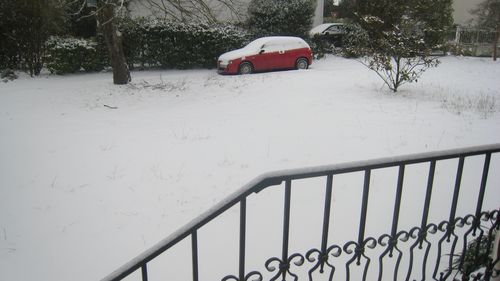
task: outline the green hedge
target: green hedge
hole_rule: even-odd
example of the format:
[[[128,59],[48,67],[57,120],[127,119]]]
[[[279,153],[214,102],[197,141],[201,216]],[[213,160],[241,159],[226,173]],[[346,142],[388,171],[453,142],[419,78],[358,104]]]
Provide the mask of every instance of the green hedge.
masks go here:
[[[134,66],[182,69],[199,67],[206,68],[216,67],[216,62],[219,55],[225,52],[242,47],[249,41],[250,35],[246,31],[230,25],[210,26],[205,24],[183,23],[159,20],[137,19],[121,19],[120,24],[120,29],[123,35],[124,51],[129,68],[134,68]],[[46,67],[53,73],[59,74],[72,73],[79,71],[98,71],[109,65],[103,40],[90,40],[65,37],[51,37],[47,43]]]
[[[68,37],[52,37],[46,42],[47,52],[45,59],[46,66],[51,73],[61,74],[72,73],[80,71],[93,72],[103,70],[106,65],[108,64],[103,46],[92,40],[79,39]]]
[[[211,68],[216,66],[216,61],[218,56],[223,53],[237,48],[241,48],[249,40],[250,36],[247,32],[234,26],[228,25],[211,26],[199,23],[184,23],[162,20],[135,19],[135,20],[126,19],[121,21],[120,28],[123,34],[124,50],[129,66],[137,65],[154,67],[183,69],[196,67]]]

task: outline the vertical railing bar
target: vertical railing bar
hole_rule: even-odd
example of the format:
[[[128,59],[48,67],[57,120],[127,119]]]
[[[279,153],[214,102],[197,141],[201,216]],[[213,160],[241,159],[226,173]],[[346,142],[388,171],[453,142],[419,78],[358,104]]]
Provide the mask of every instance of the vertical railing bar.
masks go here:
[[[422,217],[421,228],[419,235],[418,241],[419,247],[422,247],[424,241],[426,241],[427,231],[427,224],[431,199],[434,180],[435,170],[436,164],[436,160],[431,160],[429,169],[429,173],[426,192],[425,200]],[[430,249],[430,245],[425,250],[423,258],[422,271],[423,280],[425,280],[426,267],[427,263],[428,254]]]
[[[430,161],[427,185],[425,198],[422,217],[420,228],[417,239],[414,244],[410,248],[410,258],[409,262],[407,275],[405,280],[409,281],[412,273],[413,268],[414,254],[414,249],[418,244],[420,249],[421,249],[423,243],[426,238],[427,232],[427,222],[429,211],[429,207],[431,199],[436,163],[436,159]],[[424,255],[422,267],[423,276],[425,276],[425,269],[426,265],[427,255],[429,248],[427,248]]]
[[[464,166],[465,156],[460,156],[457,171],[455,183],[449,217],[448,222],[444,236],[440,239],[438,244],[437,251],[436,264],[432,275],[435,280],[437,280],[436,278],[439,270],[441,261],[442,245],[444,241],[450,242],[452,234],[454,234],[455,222],[456,210],[458,202],[463,171]],[[450,251],[448,255],[448,269],[446,273],[442,272],[440,279],[446,280],[452,272],[453,262],[455,249],[457,240],[457,236],[455,234],[455,239],[453,239]]]
[[[191,235],[192,241],[192,265],[193,277],[193,281],[198,281],[198,245],[197,230],[194,230]]]
[[[148,281],[147,265],[146,263],[144,264],[143,264],[141,268],[142,276],[142,281]]]
[[[291,189],[291,180],[287,180],[285,184],[285,198],[284,211],[283,234],[282,256],[282,260],[283,263],[287,263],[288,259],[289,234],[290,214]],[[284,281],[286,278],[286,271],[282,271]]]
[[[403,186],[405,169],[405,165],[402,163],[399,167],[396,196],[395,201],[393,215],[391,234],[391,237],[394,238],[396,237],[398,225],[400,209],[401,202],[402,196],[402,190]]]
[[[485,154],[485,161],[483,167],[482,180],[481,178],[480,191],[478,197],[473,228],[473,236],[477,235],[475,230],[480,229],[480,233],[477,239],[478,243],[474,252],[474,262],[477,262],[479,254],[480,247],[479,246],[480,241],[483,239],[483,232],[480,227],[481,215],[482,207],[486,186],[489,170],[491,158],[491,152]],[[463,266],[463,262],[461,261],[459,266],[461,267]],[[465,252],[464,250],[462,257],[464,256]],[[464,246],[465,249],[465,243]]]
[[[450,213],[449,222],[451,224],[453,224],[455,219],[458,200],[460,189],[461,182],[463,171],[465,156],[460,156],[459,161],[456,178],[455,185]]]
[[[491,152],[485,154],[485,161],[484,163],[482,177],[481,181],[480,190],[477,203],[475,215],[477,222],[479,222],[481,214],[482,207],[485,191],[488,175],[491,157]]]
[[[426,231],[427,222],[428,218],[430,204],[433,186],[436,163],[436,160],[431,160],[430,164],[428,181],[427,183],[427,187],[425,200],[422,217],[421,225],[421,229],[422,231]]]
[[[371,169],[366,169],[365,172],[364,183],[362,199],[362,206],[360,218],[360,223],[358,237],[358,244],[360,247],[363,243],[365,231],[366,222],[367,210],[369,191],[369,187],[371,174]]]
[[[321,247],[321,251],[323,254],[326,253],[328,242],[329,225],[330,217],[332,191],[333,179],[333,175],[328,175],[327,178],[326,191],[325,198],[324,215],[322,241]]]
[[[239,262],[239,280],[244,280],[245,276],[245,262],[246,240],[246,198],[243,198],[240,203],[240,241]]]

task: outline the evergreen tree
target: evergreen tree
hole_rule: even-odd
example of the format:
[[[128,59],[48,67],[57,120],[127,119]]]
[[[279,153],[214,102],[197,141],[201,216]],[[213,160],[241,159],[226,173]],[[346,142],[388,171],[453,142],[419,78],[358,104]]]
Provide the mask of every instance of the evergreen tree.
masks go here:
[[[257,36],[280,35],[301,36],[305,36],[311,28],[312,23],[312,19],[314,15],[314,4],[312,0],[251,0],[248,10],[249,18],[247,23],[250,30],[252,30]]]

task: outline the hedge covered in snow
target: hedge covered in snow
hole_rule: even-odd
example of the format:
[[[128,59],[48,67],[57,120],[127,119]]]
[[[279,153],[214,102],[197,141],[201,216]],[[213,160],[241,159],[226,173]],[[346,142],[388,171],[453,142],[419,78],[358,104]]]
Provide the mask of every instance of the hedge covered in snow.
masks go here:
[[[120,23],[120,27],[123,37],[124,50],[127,62],[131,69],[135,66],[183,69],[196,67],[211,68],[215,67],[218,56],[223,53],[241,47],[250,40],[250,35],[245,31],[237,27],[228,25],[212,26],[206,24],[192,23],[183,23],[160,20],[136,19],[123,19]],[[79,71],[99,71],[109,64],[106,49],[102,40],[90,40],[65,37],[51,37],[47,42],[46,67],[53,73],[60,74],[71,73]]]
[[[97,42],[90,40],[67,37],[58,37],[52,36],[46,43],[47,52],[46,53],[45,60],[47,69],[52,73],[61,74],[78,72],[79,71],[85,71],[89,72],[102,70],[108,64],[105,49]]]
[[[210,68],[215,67],[217,58],[220,54],[233,49],[242,47],[249,40],[249,34],[245,31],[239,28],[228,25],[212,26],[200,23],[183,23],[164,20],[152,19],[138,19],[132,20],[128,19],[122,21],[120,30],[123,32],[124,51],[129,65],[151,66],[165,68],[176,68],[180,69],[196,67]]]

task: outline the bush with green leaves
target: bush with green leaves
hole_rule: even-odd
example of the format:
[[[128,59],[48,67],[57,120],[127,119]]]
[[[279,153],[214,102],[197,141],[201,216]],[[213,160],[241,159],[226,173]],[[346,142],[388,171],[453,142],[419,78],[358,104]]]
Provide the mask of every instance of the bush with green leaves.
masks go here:
[[[249,17],[247,23],[248,29],[259,36],[279,35],[296,36],[305,37],[311,27],[314,14],[315,5],[315,0],[252,0],[249,5],[248,12]]]
[[[375,0],[364,2],[354,2],[353,18],[365,31],[368,39],[357,43],[351,50],[357,56],[362,56],[361,62],[371,70],[375,72],[393,92],[397,92],[399,87],[406,83],[416,82],[426,70],[439,64],[438,58],[431,56],[434,49],[442,49],[446,36],[446,31],[452,22],[451,0]]]
[[[201,23],[184,23],[164,20],[139,18],[134,20],[126,19],[121,21],[120,28],[123,33],[124,50],[128,65],[133,67],[134,65],[167,68],[174,68],[181,69],[197,67],[211,68],[216,66],[216,62],[219,55],[230,50],[240,48],[249,41],[250,37],[249,33],[239,28],[229,25],[219,25],[213,26]]]
[[[51,37],[46,43],[47,48],[46,63],[47,69],[52,73],[61,74],[72,73],[80,71],[90,72],[103,70],[108,63],[105,55],[105,51],[99,43],[93,40],[85,39],[80,39],[69,37]]]

